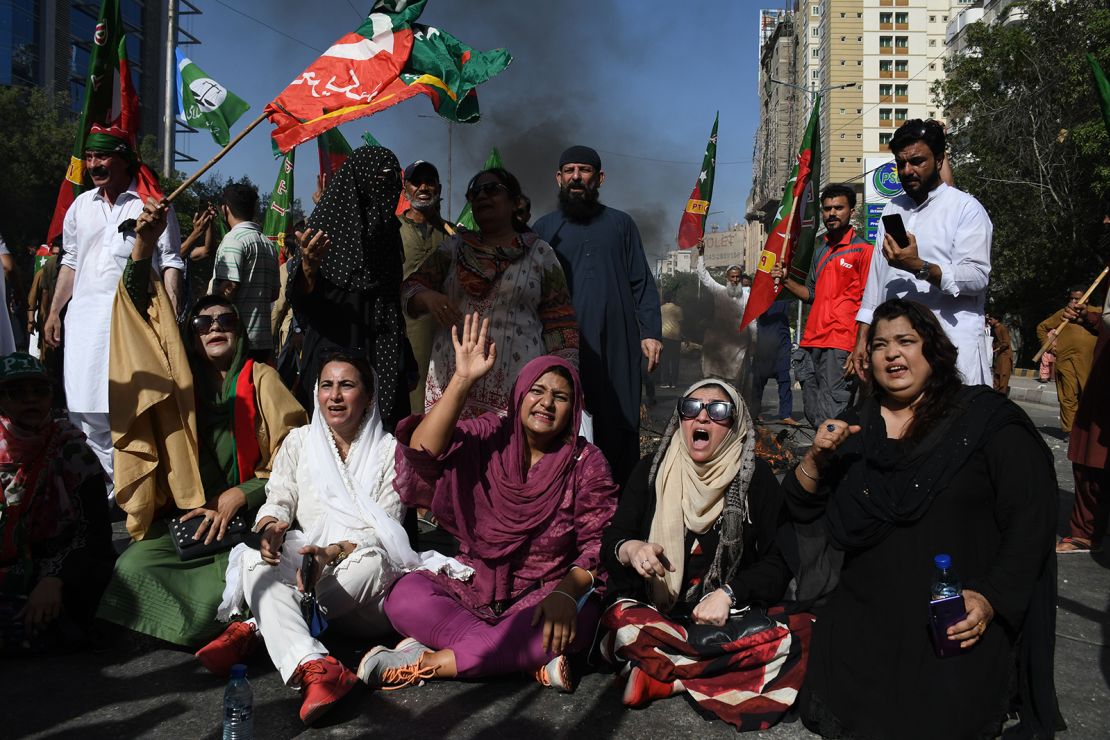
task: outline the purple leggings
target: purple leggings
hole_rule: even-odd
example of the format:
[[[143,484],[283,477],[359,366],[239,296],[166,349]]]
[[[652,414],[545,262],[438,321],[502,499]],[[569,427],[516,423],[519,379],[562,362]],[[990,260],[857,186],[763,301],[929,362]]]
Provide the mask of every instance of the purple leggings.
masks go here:
[[[542,624],[532,627],[531,623],[534,606],[510,613],[492,624],[476,616],[433,580],[412,572],[398,580],[384,601],[384,610],[394,628],[402,635],[414,638],[433,650],[450,649],[454,652],[458,677],[473,678],[520,672],[533,672],[556,656],[544,650]],[[575,639],[566,652],[573,653],[588,647],[593,638],[601,610],[595,599],[590,598],[579,613]]]

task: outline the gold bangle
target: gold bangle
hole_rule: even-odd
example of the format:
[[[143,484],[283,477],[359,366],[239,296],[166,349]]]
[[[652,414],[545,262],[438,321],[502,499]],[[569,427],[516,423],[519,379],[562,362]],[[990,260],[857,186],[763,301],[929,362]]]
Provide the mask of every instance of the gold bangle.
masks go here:
[[[815,482],[819,482],[819,478],[812,475],[804,468],[803,462],[799,461],[797,468],[801,471],[803,475]]]
[[[334,567],[347,558],[349,554],[341,543],[332,543],[339,548],[339,553],[331,560],[326,564],[330,567]]]

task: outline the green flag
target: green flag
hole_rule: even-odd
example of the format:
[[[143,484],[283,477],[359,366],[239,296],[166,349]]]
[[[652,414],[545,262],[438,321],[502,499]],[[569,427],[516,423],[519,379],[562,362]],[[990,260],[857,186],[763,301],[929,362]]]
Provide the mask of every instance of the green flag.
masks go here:
[[[715,174],[715,160],[717,147],[719,111],[714,121],[704,155],[702,165],[681,219],[677,239],[678,249],[688,249],[697,245],[704,236],[704,229],[712,197]]]
[[[1092,71],[1099,94],[1100,100],[1100,105],[1105,125],[1109,134],[1110,132],[1110,85],[1098,62],[1092,54],[1088,53],[1087,58],[1092,68]]]
[[[456,222],[461,227],[470,230],[477,230],[477,225],[472,216],[470,204],[466,202]],[[497,148],[493,147],[483,166],[482,170],[503,167],[502,158]]]
[[[294,155],[296,151],[294,147],[280,161],[279,171],[272,191],[270,195],[270,200],[265,216],[263,228],[263,235],[273,243],[280,256],[284,251],[286,234],[288,227],[288,216],[293,198]]]
[[[382,146],[378,140],[368,131],[363,134],[362,138],[366,145],[377,147],[381,147]]]
[[[119,4],[119,0],[103,0],[92,39],[80,39],[92,43],[84,89],[84,100],[68,168],[60,188],[55,210],[46,241],[50,243],[62,233],[62,223],[66,212],[77,196],[86,189],[84,173],[84,155],[86,138],[93,123],[108,125],[114,117],[112,113],[113,103],[119,86],[118,61],[118,49],[123,33]]]
[[[320,173],[318,183],[321,190],[325,189],[331,177],[339,170],[342,165],[353,152],[352,148],[338,128],[333,128],[321,133],[317,138],[320,167]]]
[[[180,116],[187,124],[196,128],[207,128],[218,145],[224,148],[230,141],[230,127],[250,108],[248,104],[211,78],[177,48],[177,97]]]
[[[821,150],[820,129],[819,124],[811,136],[810,163],[810,176],[799,205],[799,212],[801,216],[801,226],[789,269],[789,276],[797,282],[804,284],[808,278],[813,258],[816,235],[821,223],[821,213],[819,200],[821,177],[820,171],[821,161]],[[818,110],[820,105],[820,96],[814,99],[814,111]]]

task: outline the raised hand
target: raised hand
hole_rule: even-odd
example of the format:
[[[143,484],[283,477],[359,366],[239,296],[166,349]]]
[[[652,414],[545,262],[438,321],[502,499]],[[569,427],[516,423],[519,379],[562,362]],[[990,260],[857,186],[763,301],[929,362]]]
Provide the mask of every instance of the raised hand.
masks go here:
[[[461,338],[457,326],[452,326],[451,335],[455,353],[455,376],[461,381],[471,384],[481,378],[492,369],[496,359],[496,346],[488,337],[489,318],[481,319],[477,312],[464,316]]]
[[[308,288],[308,292],[312,292],[315,286],[315,279],[317,271],[331,245],[330,240],[326,233],[317,229],[307,228],[301,234],[299,246],[302,258],[301,270]]]

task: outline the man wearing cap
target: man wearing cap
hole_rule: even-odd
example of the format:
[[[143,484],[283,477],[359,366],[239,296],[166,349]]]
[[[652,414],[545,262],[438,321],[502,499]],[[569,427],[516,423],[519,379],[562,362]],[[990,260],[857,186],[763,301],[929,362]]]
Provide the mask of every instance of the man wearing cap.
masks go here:
[[[649,373],[660,359],[662,329],[658,292],[648,266],[637,226],[628,214],[599,203],[598,191],[605,178],[598,152],[586,146],[573,146],[562,153],[556,174],[559,191],[559,208],[536,221],[532,229],[555,249],[570,287],[580,333],[580,369],[586,406],[593,417],[594,442],[605,454],[617,483],[622,485],[639,457],[640,361],[645,356]]]
[[[404,251],[403,279],[407,279],[422,263],[427,256],[438,248],[447,235],[440,209],[442,190],[437,168],[430,162],[418,159],[404,170],[404,193],[411,206],[402,213],[400,230]],[[428,371],[432,345],[437,326],[435,318],[429,313],[415,319],[405,316],[407,334],[417,365],[418,380],[415,389],[410,392],[410,407],[414,410],[423,410],[425,402],[425,382]]]
[[[112,442],[108,414],[108,350],[113,298],[135,238],[132,222],[142,213],[144,191],[148,186],[149,170],[144,171],[130,142],[131,136],[117,126],[107,128],[94,125],[86,141],[84,164],[94,187],[78,196],[68,210],[63,223],[63,254],[50,312],[44,329],[46,342],[52,347],[63,346],[62,313],[66,308],[64,337],[66,356],[64,371],[66,398],[71,420],[81,428],[109,478],[112,473]],[[154,269],[163,272],[163,281],[175,309],[179,307],[182,282],[179,229],[173,209],[169,209],[169,224],[154,254]]]

